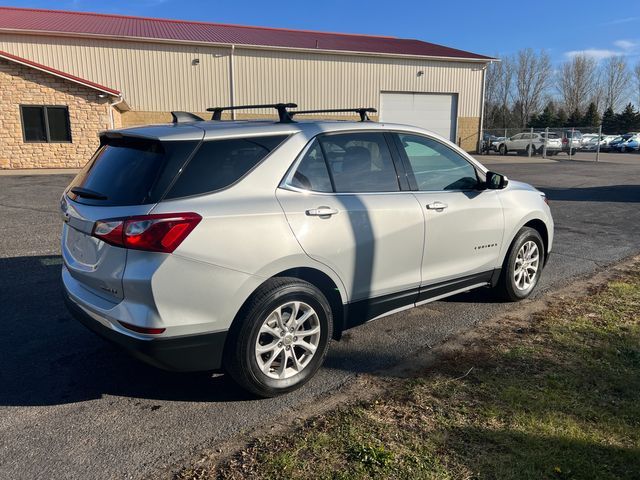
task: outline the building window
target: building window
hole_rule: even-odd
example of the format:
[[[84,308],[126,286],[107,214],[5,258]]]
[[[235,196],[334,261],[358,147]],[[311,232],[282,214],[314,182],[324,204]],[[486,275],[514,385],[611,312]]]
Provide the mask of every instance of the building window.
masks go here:
[[[20,105],[24,139],[25,142],[50,143],[62,143],[71,142],[71,136],[68,107],[64,106],[44,106]]]

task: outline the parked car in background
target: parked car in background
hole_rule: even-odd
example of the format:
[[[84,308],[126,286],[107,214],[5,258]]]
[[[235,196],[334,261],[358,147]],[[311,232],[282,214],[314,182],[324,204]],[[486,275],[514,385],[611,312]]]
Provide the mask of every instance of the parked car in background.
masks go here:
[[[576,151],[580,150],[582,143],[582,133],[577,130],[565,130],[561,133],[562,145],[562,149],[565,153],[572,154]]]
[[[546,145],[546,155],[552,156],[562,151],[562,142],[560,137],[557,133],[553,132],[541,132],[537,135],[541,135],[542,145],[538,149],[538,153],[541,154],[545,153],[545,143]]]
[[[635,135],[630,137],[625,141],[616,145],[616,150],[622,153],[636,151],[640,150],[640,135]]]
[[[529,154],[534,155],[538,152],[540,147],[544,145],[543,137],[538,133],[519,133],[503,140],[498,146],[498,150],[501,155],[506,155],[511,152],[514,152],[518,154]]]
[[[588,151],[596,151],[601,141],[602,137],[596,134],[587,134],[583,136],[581,144],[581,150]]]
[[[621,135],[617,136],[606,145],[604,149],[600,150],[610,152],[614,152],[618,151],[618,146],[625,142],[634,135],[632,134],[623,134],[625,135]]]
[[[500,140],[499,139],[504,137],[499,137],[491,134],[485,133],[484,133],[483,137],[482,146],[482,150],[484,153],[488,153],[492,151],[497,151],[497,150],[493,148],[494,142],[495,143]]]
[[[505,141],[507,137],[501,136],[502,137],[498,137],[493,141],[491,143],[490,149],[493,151],[498,152],[500,144],[504,142]]]
[[[615,135],[614,137],[607,142],[603,143],[601,146],[601,151],[606,152],[608,152],[615,151],[618,144],[624,141],[623,137],[620,135]]]
[[[615,135],[605,135],[601,138],[600,143],[600,150],[603,151],[608,151],[610,143],[617,138],[619,137]]]
[[[587,146],[588,145],[597,145],[599,139],[599,135],[597,134],[583,134],[582,138],[581,139],[581,147],[583,148]]]

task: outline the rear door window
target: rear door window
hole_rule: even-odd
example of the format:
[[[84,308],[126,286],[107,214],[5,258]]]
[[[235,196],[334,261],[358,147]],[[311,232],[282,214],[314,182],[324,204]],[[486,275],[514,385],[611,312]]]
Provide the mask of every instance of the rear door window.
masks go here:
[[[165,198],[170,199],[207,193],[225,188],[236,182],[252,169],[287,138],[287,135],[205,141],[187,164]]]
[[[68,196],[78,202],[92,205],[111,206],[138,205],[158,202],[179,170],[194,150],[198,142],[192,141],[174,141],[164,142],[128,137],[109,139],[99,148],[92,158],[71,183]],[[74,190],[78,192],[86,191],[85,195],[73,193]]]
[[[351,133],[324,135],[318,138],[330,172],[336,193],[381,192],[395,192],[400,190],[397,173],[387,144],[383,133],[373,132]]]

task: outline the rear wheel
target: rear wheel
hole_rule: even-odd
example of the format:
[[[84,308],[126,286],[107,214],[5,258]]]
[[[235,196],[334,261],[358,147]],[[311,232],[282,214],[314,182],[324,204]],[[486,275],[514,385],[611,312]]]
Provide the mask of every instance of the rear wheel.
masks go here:
[[[528,145],[526,149],[526,154],[531,156],[535,156],[536,155],[536,151],[535,146],[531,145]]]
[[[528,227],[523,227],[514,240],[505,259],[502,269],[500,278],[496,287],[496,293],[502,298],[509,301],[516,301],[528,297],[538,283],[544,263],[544,244],[540,235],[535,229]]]
[[[231,329],[225,351],[224,367],[228,374],[243,388],[260,397],[273,397],[299,388],[314,375],[323,362],[332,333],[332,314],[328,301],[319,289],[307,282],[293,278],[273,278],[266,282],[251,298],[243,310],[242,317]]]

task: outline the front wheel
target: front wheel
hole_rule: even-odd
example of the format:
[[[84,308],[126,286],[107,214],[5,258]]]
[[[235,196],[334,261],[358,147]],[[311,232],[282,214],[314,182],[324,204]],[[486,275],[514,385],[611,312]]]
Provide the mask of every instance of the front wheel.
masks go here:
[[[332,333],[332,312],[329,304],[322,292],[310,283],[294,278],[271,278],[253,294],[230,331],[225,350],[224,369],[243,388],[260,397],[271,397],[295,390],[311,379],[323,362]]]
[[[538,283],[544,263],[544,244],[540,235],[534,228],[523,227],[518,233],[509,250],[505,259],[496,289],[496,293],[502,298],[509,301],[517,301],[528,297]]]
[[[504,156],[507,155],[507,149],[506,145],[502,144],[499,147],[499,151],[500,155]]]

